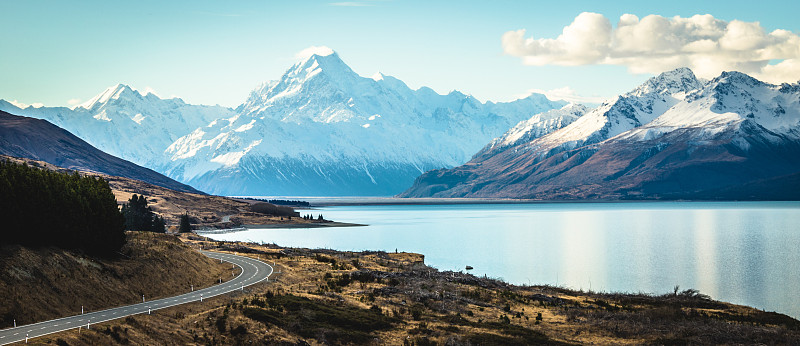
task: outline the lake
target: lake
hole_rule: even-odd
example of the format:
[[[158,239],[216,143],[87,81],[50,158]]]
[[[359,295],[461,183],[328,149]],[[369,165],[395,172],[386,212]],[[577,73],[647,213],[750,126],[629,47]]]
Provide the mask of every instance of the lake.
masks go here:
[[[663,293],[672,292],[674,286],[679,285],[681,289],[693,288],[716,299],[783,313],[800,319],[800,202],[626,202],[622,203],[560,203],[336,206],[300,212],[318,214],[335,221],[369,224],[365,227],[297,229],[258,229],[210,236],[216,239],[275,243],[281,246],[357,250],[409,251],[424,254],[426,263],[442,270],[464,270],[467,265],[474,267],[472,274],[499,278],[515,284],[547,284],[594,291]]]

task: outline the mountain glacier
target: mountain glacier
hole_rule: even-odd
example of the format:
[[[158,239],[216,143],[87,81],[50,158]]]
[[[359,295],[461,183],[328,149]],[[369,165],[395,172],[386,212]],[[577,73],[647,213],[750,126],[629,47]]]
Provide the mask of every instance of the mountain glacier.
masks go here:
[[[88,102],[73,109],[60,107],[20,108],[0,99],[0,109],[10,113],[45,119],[72,132],[93,145],[109,153],[148,167],[207,192],[228,195],[393,195],[406,189],[417,176],[428,170],[455,166],[464,163],[487,142],[521,121],[544,111],[561,108],[566,102],[552,101],[539,94],[507,103],[480,102],[473,97],[456,91],[441,95],[426,87],[414,90],[398,79],[380,73],[368,79],[352,71],[334,51],[312,55],[295,64],[278,80],[265,83],[252,91],[246,101],[235,109],[213,106],[188,105],[179,99],[161,99],[152,94],[144,95],[124,85],[113,86]]]
[[[800,189],[797,185],[800,170],[800,84],[771,85],[738,72],[726,72],[711,81],[698,80],[689,69],[683,68],[658,75],[630,92],[608,101],[558,130],[545,134],[510,131],[483,149],[484,154],[459,167],[428,172],[416,180],[414,186],[402,195],[412,197],[517,197],[541,199],[605,198],[688,198],[779,199],[800,197]],[[509,141],[503,138],[520,138],[525,140]],[[497,143],[510,143],[496,149]]]

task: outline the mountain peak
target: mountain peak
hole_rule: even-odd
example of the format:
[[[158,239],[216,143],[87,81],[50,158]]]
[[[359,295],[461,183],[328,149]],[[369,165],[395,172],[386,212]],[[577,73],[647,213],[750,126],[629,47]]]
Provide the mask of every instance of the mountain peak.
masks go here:
[[[118,99],[123,96],[141,97],[142,95],[129,86],[124,84],[119,83],[113,86],[107,88],[102,92],[86,102],[79,105],[75,108],[80,108],[91,109],[100,104],[104,104],[113,99]]]
[[[712,84],[730,83],[749,86],[751,87],[759,85],[765,85],[767,84],[751,76],[741,72],[735,71],[724,71],[717,77],[712,80]]]
[[[651,78],[631,92],[630,94],[636,96],[640,96],[651,93],[672,95],[680,93],[688,93],[702,87],[702,82],[699,81],[691,69],[685,67],[681,67],[673,70],[664,72],[656,76]]]
[[[327,75],[336,81],[348,80],[358,75],[342,60],[336,52],[326,47],[313,47],[314,51],[307,54],[303,54],[301,61],[297,63],[288,70],[284,76],[292,79],[307,80],[317,75],[322,74]],[[302,54],[298,54],[299,58]]]

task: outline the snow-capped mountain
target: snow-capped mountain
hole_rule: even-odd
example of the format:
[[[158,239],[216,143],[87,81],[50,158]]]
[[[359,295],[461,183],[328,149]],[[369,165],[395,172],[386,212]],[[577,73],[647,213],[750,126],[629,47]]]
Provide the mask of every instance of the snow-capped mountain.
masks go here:
[[[701,83],[688,68],[680,68],[652,78],[630,92],[605,102],[588,113],[562,129],[548,136],[542,137],[530,145],[540,151],[545,152],[551,150],[561,151],[603,141],[624,132],[650,122],[681,101],[688,93],[701,87]]]
[[[565,103],[550,101],[541,94],[508,103],[483,103],[468,95],[455,91],[443,96],[428,88],[411,89],[398,79],[380,73],[368,79],[352,71],[335,52],[325,55],[312,55],[291,67],[279,80],[265,83],[253,91],[232,117],[216,120],[175,141],[167,150],[172,163],[164,170],[168,175],[208,192],[235,195],[389,195],[398,193],[409,186],[417,176],[427,170],[455,166],[466,162],[483,144],[518,122],[540,112],[560,107]]]
[[[133,179],[179,191],[193,193],[201,193],[191,187],[178,182],[154,171],[113,156],[99,150],[65,130],[58,127],[45,120],[13,115],[0,110],[0,154],[9,156],[43,161],[59,167],[81,171],[94,172]]]
[[[426,87],[414,90],[398,79],[380,73],[368,79],[355,73],[332,51],[325,54],[312,55],[295,64],[280,79],[263,84],[251,92],[246,101],[235,109],[213,106],[188,105],[179,99],[162,99],[153,94],[143,94],[125,85],[111,87],[87,102],[72,109],[61,107],[21,108],[0,99],[0,109],[12,113],[47,120],[75,134],[103,151],[153,169],[206,192],[233,195],[392,195],[404,190],[424,171],[463,164],[487,142],[520,121],[540,112],[561,107],[566,103],[551,101],[539,93],[508,103],[480,102],[473,97],[456,91],[441,95]]]
[[[180,137],[215,119],[232,116],[233,110],[218,106],[201,106],[187,104],[179,98],[162,99],[152,93],[142,94],[126,85],[118,84],[107,89],[88,101],[74,108],[58,107],[31,107],[21,108],[0,99],[0,110],[15,114],[46,120],[72,133],[103,151],[110,154],[149,168],[163,167],[167,158],[164,153],[167,147]]]
[[[560,129],[570,124],[590,110],[585,105],[570,103],[559,109],[555,109],[540,113],[535,115],[529,119],[522,121],[501,136],[494,139],[477,154],[475,156],[493,155],[495,153],[509,147],[530,142],[535,139]]]
[[[467,164],[453,169],[431,171],[418,178],[413,187],[402,196],[461,197],[465,196],[518,197],[544,199],[601,198],[609,199],[630,198],[773,199],[800,198],[800,90],[799,84],[770,85],[738,72],[726,72],[711,81],[698,81],[688,69],[677,69],[652,78],[637,88],[588,112],[567,126],[546,135],[518,142],[474,159]],[[513,130],[494,142],[502,142],[503,138],[524,137]]]

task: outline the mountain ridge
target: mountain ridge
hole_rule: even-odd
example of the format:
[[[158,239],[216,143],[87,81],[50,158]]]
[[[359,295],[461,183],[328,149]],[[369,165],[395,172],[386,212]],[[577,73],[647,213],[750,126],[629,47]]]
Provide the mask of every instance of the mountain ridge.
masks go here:
[[[758,181],[765,187],[779,176],[791,175],[800,172],[800,89],[796,84],[771,85],[738,72],[727,72],[714,79],[704,82],[690,78],[688,69],[679,69],[650,79],[632,91],[602,105],[559,130],[489,155],[475,158],[467,164],[453,169],[428,172],[419,177],[411,188],[399,196],[406,197],[498,197],[548,199],[715,199],[709,191],[725,191],[726,197],[734,196],[737,186],[749,186]],[[800,190],[776,185],[760,194],[771,198],[800,199]],[[591,131],[574,131],[589,121]],[[738,198],[760,199],[750,191]],[[633,119],[643,123],[637,126]]]
[[[234,195],[392,195],[403,191],[420,174],[430,169],[456,166],[468,161],[482,144],[501,134],[513,125],[535,113],[563,106],[566,102],[552,101],[540,94],[510,102],[481,102],[469,95],[456,91],[441,95],[424,86],[413,91],[400,79],[384,74],[367,77],[360,76],[345,63],[335,51],[328,54],[313,54],[294,64],[277,80],[263,83],[254,89],[243,103],[235,108],[189,105],[178,99],[161,99],[150,93],[144,95],[125,85],[112,86],[76,108],[20,108],[0,101],[0,110],[49,120],[110,153],[150,168],[211,193]],[[122,144],[130,142],[142,142],[141,148]]]
[[[411,89],[399,79],[383,74],[369,78],[358,75],[344,63],[336,53],[323,56],[313,55],[293,65],[279,80],[265,83],[254,90],[232,118],[197,130],[173,143],[167,151],[175,164],[166,171],[169,175],[218,193],[239,195],[245,193],[271,195],[289,194],[390,195],[401,192],[420,174],[428,169],[453,166],[467,161],[479,148],[479,143],[500,134],[511,125],[537,111],[559,107],[563,104],[535,96],[509,103],[483,103],[456,90],[442,96],[427,88]]]
[[[43,161],[57,166],[75,170],[89,171],[139,180],[178,191],[194,193],[203,193],[190,186],[180,183],[150,169],[139,166],[101,151],[67,131],[45,120],[19,116],[0,111],[0,154],[5,155]]]

